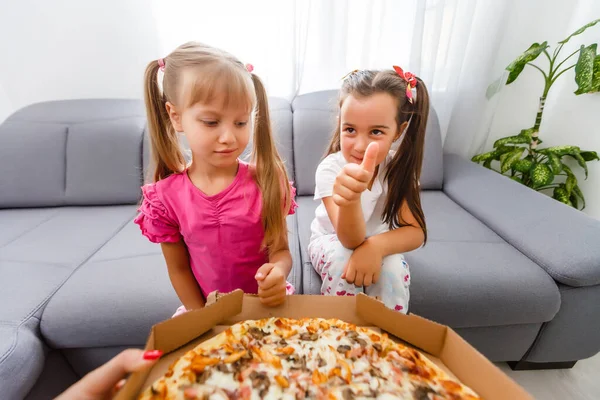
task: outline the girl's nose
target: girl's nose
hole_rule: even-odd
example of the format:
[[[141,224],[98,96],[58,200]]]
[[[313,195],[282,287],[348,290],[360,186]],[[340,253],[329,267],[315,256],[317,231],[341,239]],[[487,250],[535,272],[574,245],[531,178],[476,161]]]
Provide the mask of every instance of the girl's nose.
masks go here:
[[[219,137],[219,142],[222,143],[231,143],[235,141],[235,136],[230,128],[225,128],[221,133]]]

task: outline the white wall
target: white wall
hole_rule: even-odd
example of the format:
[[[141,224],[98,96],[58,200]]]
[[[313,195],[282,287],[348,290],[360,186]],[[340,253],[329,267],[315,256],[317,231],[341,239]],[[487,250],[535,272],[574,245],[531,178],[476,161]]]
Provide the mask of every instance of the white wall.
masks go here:
[[[573,94],[577,87],[574,78],[574,71],[565,72],[553,86],[549,94],[540,131],[540,137],[544,142],[543,146],[566,145],[576,145],[586,150],[600,151],[600,93],[588,94],[577,96]],[[552,47],[550,53],[554,50],[555,44],[569,35],[584,24],[600,17],[600,2],[593,0],[582,0],[571,2],[559,0],[543,1],[543,6],[534,2],[521,2],[517,5],[519,12],[511,21],[504,42],[509,43],[518,43],[521,52],[526,50],[531,43],[547,40]],[[505,87],[491,103],[495,102],[492,119],[488,127],[490,133],[485,146],[486,151],[492,148],[493,141],[500,137],[516,134],[522,129],[533,126],[538,105],[538,100],[543,90],[543,78],[537,70],[527,67],[515,82]],[[579,174],[580,186],[586,198],[586,208],[584,212],[600,220],[600,162],[589,162],[589,178],[585,182],[583,173]],[[596,25],[581,35],[575,37],[561,50],[561,55],[567,56],[582,44],[600,43],[600,25]],[[499,74],[519,53],[508,52],[506,49],[515,47],[506,45],[501,47],[495,69]],[[547,66],[547,59],[542,54],[534,63]],[[580,167],[573,167],[577,172]],[[576,61],[576,55],[571,60]]]
[[[37,0],[0,1],[0,29],[2,36],[0,43],[0,122],[17,109],[34,102],[59,99],[112,97],[123,98],[141,98],[143,73],[146,63],[159,56],[157,34],[150,4],[143,0],[104,0],[100,1],[57,0],[49,1]]]

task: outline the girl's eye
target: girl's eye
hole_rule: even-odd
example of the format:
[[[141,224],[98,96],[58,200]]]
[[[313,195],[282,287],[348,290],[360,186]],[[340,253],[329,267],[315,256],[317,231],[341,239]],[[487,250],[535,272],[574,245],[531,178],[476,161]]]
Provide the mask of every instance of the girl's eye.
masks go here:
[[[379,136],[385,133],[380,130],[375,129],[375,131],[374,129],[371,133],[376,136]]]
[[[216,127],[218,125],[218,121],[206,120],[202,120],[202,121],[206,126],[211,127]]]
[[[354,128],[348,127],[346,127],[345,130],[346,132],[351,134],[355,132]]]
[[[249,123],[246,121],[244,122],[238,122],[237,121],[236,126],[241,127],[243,127],[247,125]]]

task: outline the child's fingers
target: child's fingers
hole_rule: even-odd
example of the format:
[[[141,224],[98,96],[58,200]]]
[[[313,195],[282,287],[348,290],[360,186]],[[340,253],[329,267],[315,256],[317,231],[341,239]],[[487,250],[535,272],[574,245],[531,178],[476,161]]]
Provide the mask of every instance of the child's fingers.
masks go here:
[[[380,271],[377,272],[373,274],[373,278],[372,283],[375,284],[379,281],[380,275]]]
[[[362,193],[365,189],[365,184],[355,179],[351,176],[347,175],[340,175],[342,176],[338,176],[337,181],[336,183],[349,189],[353,192],[358,193]]]
[[[260,300],[262,304],[269,306],[275,306],[279,305],[283,303],[285,299],[285,292],[281,293],[280,291],[280,293],[267,297],[260,297]]]
[[[355,192],[348,188],[344,186],[340,185],[336,185],[334,189],[335,194],[336,194],[342,197],[348,201],[352,201],[353,200],[357,197],[357,193],[361,193],[359,192]]]
[[[346,281],[351,284],[355,282],[356,275],[356,271],[352,265],[350,265],[347,270],[345,276]]]
[[[364,275],[363,286],[370,286],[373,282],[373,274],[368,273]]]
[[[368,146],[365,152],[361,166],[362,168],[372,174],[374,171],[376,166],[377,156],[379,150],[379,146],[377,142],[371,142]]]
[[[359,182],[368,183],[372,177],[373,171],[368,171],[364,169],[360,166],[356,164],[347,164],[344,168],[345,174]]]
[[[359,271],[356,273],[356,277],[354,281],[355,286],[363,286],[364,282],[365,274]]]
[[[272,269],[274,268],[274,264],[270,263],[266,263],[261,266],[258,270],[255,275],[255,279],[258,281],[264,280],[269,274]]]
[[[285,294],[285,284],[277,284],[269,288],[265,289],[259,287],[258,292],[259,297],[263,298],[267,298],[275,295],[283,293]]]
[[[263,280],[259,280],[257,281],[259,288],[264,289],[262,290],[267,290],[271,288],[285,284],[285,277],[280,274],[273,273],[273,269],[272,272],[267,275],[267,277]]]

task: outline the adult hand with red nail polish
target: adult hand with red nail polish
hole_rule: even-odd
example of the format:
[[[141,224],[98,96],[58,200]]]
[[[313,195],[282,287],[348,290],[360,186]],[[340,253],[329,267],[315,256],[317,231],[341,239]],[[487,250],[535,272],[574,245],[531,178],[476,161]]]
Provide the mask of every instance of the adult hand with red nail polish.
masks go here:
[[[123,385],[125,383],[124,378],[130,373],[142,370],[151,366],[162,356],[161,350],[154,350],[145,352],[138,349],[129,349],[122,352],[106,363],[95,370],[89,373],[59,396],[55,400],[74,400],[78,399],[93,400],[108,399],[112,398]]]

